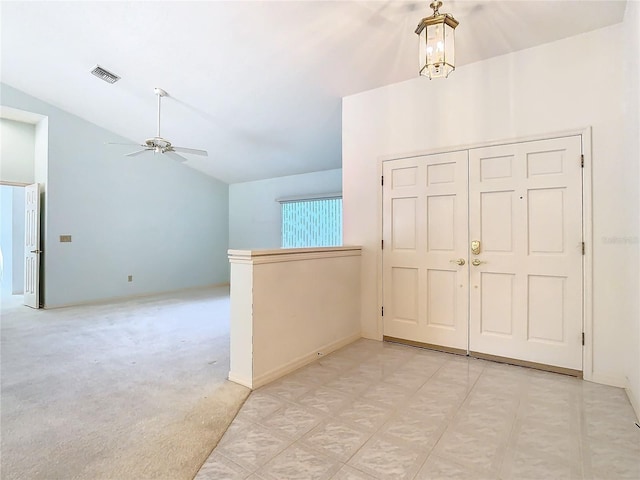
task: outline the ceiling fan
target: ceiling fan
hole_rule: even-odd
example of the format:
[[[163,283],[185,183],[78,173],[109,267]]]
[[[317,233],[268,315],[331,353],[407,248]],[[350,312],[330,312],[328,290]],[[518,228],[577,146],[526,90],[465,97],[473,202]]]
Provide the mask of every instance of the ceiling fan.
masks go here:
[[[124,155],[129,157],[138,155],[149,152],[164,154],[173,159],[180,162],[184,162],[188,159],[175,152],[192,154],[195,155],[208,156],[207,151],[203,150],[181,147],[173,146],[170,141],[161,137],[160,132],[160,123],[161,97],[168,96],[167,92],[160,88],[154,88],[154,93],[158,96],[157,132],[156,136],[145,140],[143,144],[129,143],[116,143],[110,142],[109,145],[127,145],[144,147],[141,149]]]

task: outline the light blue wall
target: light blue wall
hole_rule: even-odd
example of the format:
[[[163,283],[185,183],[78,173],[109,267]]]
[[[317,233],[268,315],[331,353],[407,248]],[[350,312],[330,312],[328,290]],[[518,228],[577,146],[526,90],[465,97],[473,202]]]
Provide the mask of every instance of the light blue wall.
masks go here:
[[[260,249],[281,248],[281,212],[280,205],[275,199],[292,196],[342,192],[342,169],[330,170],[229,185],[229,249]]]
[[[49,307],[227,282],[230,277],[226,252],[228,239],[228,185],[162,156],[154,155],[127,158],[115,147],[106,146],[104,142],[125,142],[129,141],[97,126],[2,83],[2,105],[48,116],[48,162],[45,171],[46,210],[44,256],[44,304]],[[59,235],[72,235],[72,243],[59,243]],[[127,275],[133,275],[133,283],[127,283]]]

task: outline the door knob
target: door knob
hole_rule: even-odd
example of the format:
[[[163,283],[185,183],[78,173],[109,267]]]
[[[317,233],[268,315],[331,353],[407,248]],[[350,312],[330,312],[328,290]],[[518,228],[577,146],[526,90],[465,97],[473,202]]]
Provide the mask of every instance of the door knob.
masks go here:
[[[42,250],[36,249],[38,250],[31,250],[30,253],[35,253],[37,254],[42,253]]]
[[[463,258],[459,258],[459,259],[450,260],[450,263],[455,263],[460,266],[466,265],[464,264],[466,263],[465,260]]]
[[[472,265],[477,266],[481,265],[479,264],[488,263],[484,261],[480,261],[479,259],[475,259],[472,261]]]

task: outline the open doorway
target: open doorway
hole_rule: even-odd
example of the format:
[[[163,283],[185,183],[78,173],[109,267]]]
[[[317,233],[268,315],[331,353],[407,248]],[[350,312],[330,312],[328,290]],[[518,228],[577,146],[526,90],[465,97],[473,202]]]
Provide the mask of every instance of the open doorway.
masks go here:
[[[24,216],[25,202],[25,190],[23,186],[0,185],[0,290],[2,303],[6,308],[23,304],[24,284],[24,256],[25,220]]]
[[[0,286],[2,309],[22,305],[24,301],[25,269],[25,211],[26,193],[25,186],[34,183],[35,178],[37,123],[41,117],[2,106],[0,110],[0,156],[2,163],[0,174]]]

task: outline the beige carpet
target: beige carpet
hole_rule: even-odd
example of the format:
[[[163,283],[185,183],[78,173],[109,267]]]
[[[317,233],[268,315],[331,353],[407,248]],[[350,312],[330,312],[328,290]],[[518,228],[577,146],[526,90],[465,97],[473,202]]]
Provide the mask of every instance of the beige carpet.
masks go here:
[[[1,319],[0,472],[1,479],[89,479],[93,480],[160,479],[192,479],[222,435],[249,393],[248,389],[225,380],[229,369],[229,299],[227,287],[192,291],[109,304],[36,311],[23,307],[3,306]]]

